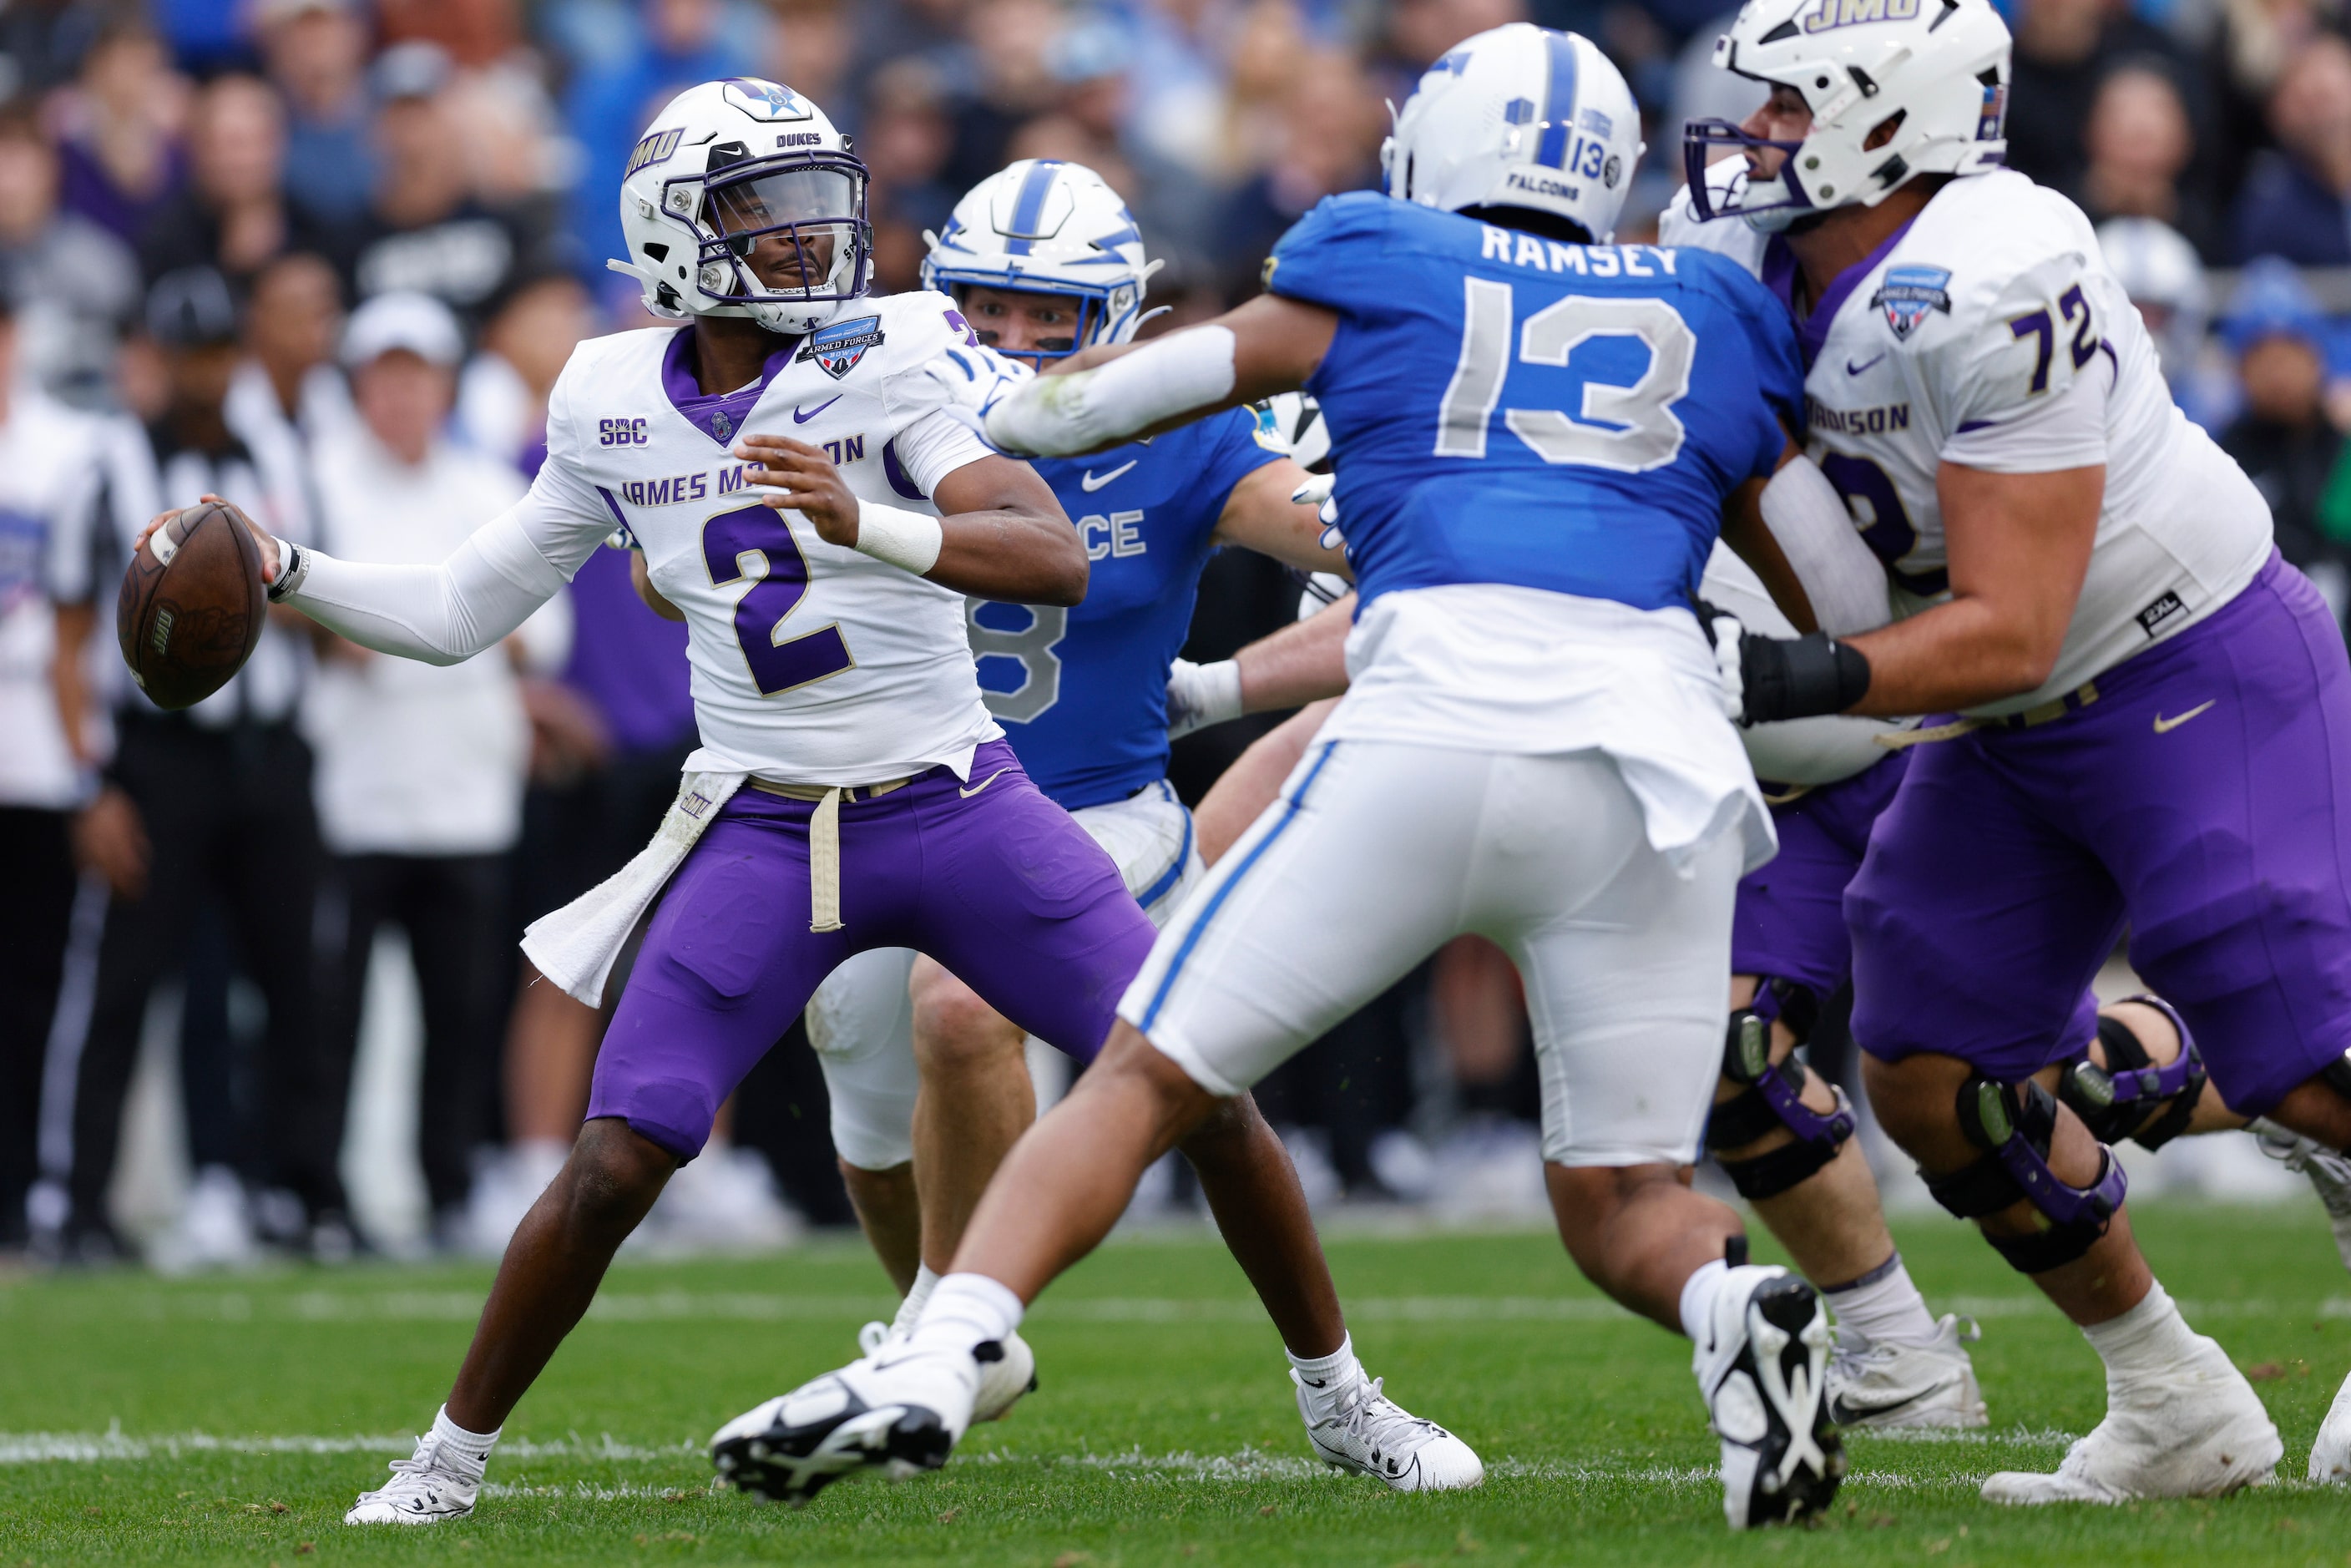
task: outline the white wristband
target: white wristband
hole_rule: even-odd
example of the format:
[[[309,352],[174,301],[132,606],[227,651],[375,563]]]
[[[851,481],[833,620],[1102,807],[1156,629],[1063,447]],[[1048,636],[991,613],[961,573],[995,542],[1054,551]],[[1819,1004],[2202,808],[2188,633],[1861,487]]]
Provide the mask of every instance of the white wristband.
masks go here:
[[[936,517],[860,498],[859,532],[853,549],[917,576],[925,575],[936,562],[944,547],[944,529]]]
[[[1064,456],[1088,452],[1172,417],[1222,402],[1234,392],[1236,340],[1229,327],[1211,325],[1172,333],[1095,369],[1030,380],[990,407],[984,424],[987,439],[1004,452]]]

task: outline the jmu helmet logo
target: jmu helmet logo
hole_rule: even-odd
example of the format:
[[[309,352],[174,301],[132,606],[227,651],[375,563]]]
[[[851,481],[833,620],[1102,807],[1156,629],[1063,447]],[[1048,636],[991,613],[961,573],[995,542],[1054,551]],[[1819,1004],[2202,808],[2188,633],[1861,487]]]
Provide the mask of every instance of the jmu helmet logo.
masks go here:
[[[632,176],[643,169],[666,161],[673,156],[683,135],[683,127],[650,131],[636,144],[628,160],[624,177]]]
[[[1882,310],[1897,340],[1907,340],[1930,311],[1951,312],[1947,286],[1952,274],[1947,269],[1925,265],[1908,265],[1888,268],[1871,305]]]
[[[1915,20],[1920,13],[1920,0],[1821,0],[1819,7],[1802,18],[1802,26],[1807,34],[1815,34],[1840,27],[1881,22]]]
[[[723,96],[727,102],[756,120],[770,122],[812,119],[814,107],[790,89],[771,82],[752,78],[730,78],[725,84]]]

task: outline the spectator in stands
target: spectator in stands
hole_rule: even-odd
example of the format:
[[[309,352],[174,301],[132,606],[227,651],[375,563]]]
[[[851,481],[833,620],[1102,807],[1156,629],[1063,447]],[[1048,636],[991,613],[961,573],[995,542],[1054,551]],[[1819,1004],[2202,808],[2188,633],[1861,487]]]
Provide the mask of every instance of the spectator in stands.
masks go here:
[[[234,73],[216,78],[198,91],[189,118],[189,183],[149,220],[139,244],[142,269],[149,279],[190,266],[213,266],[242,293],[266,262],[291,249],[316,249],[322,241],[308,215],[287,201],[282,186],[286,149],[285,113],[275,91],[256,77]]]
[[[1062,12],[1050,0],[976,0],[965,21],[972,73],[964,79],[954,113],[955,136],[944,179],[959,194],[1009,162],[1008,141],[1024,122],[1056,107],[1060,90],[1045,63],[1047,52],[1063,25]],[[1175,63],[1155,59],[1155,65],[1165,69]]]
[[[63,100],[66,129],[60,150],[63,165],[62,205],[89,218],[135,246],[149,220],[168,203],[184,179],[184,158],[177,141],[186,112],[187,83],[175,73],[162,39],[142,23],[126,18],[109,24],[85,56],[76,87]]]
[[[96,421],[64,409],[15,373],[16,332],[5,295],[0,295],[0,884],[7,893],[0,901],[0,1254],[21,1249],[27,1239],[26,1198],[35,1174],[44,1060],[78,892],[70,834],[73,811],[83,803],[94,737],[89,735],[81,656],[93,617],[89,605],[89,529],[99,498]],[[81,601],[78,612],[58,612],[60,596]]]
[[[140,278],[131,249],[111,234],[80,214],[59,211],[59,162],[28,107],[0,108],[0,289],[17,309],[18,367],[53,394],[76,406],[94,407],[105,401],[120,334],[140,306]]]
[[[956,139],[948,96],[935,68],[926,60],[905,57],[884,65],[872,77],[862,120],[870,129],[857,142],[872,177],[868,209],[874,226],[874,264],[878,287],[895,292],[919,287],[919,267],[927,249],[922,231],[940,229],[962,190],[949,187],[945,174]]]
[[[148,1001],[157,982],[182,966],[196,913],[209,897],[225,908],[240,967],[257,980],[268,1011],[262,1077],[268,1101],[262,1124],[280,1140],[295,1128],[295,1095],[312,1071],[314,1042],[309,953],[318,865],[308,748],[294,725],[308,663],[298,636],[272,626],[243,669],[213,696],[183,712],[162,713],[127,685],[116,716],[116,748],[78,834],[82,854],[113,888],[97,949],[92,1008],[78,1030],[58,1030],[47,1070],[71,1087],[40,1146],[42,1177],[33,1211],[37,1248],[61,1260],[102,1260],[120,1252],[105,1207]],[[286,494],[228,423],[225,400],[238,359],[237,316],[226,282],[206,268],[161,277],[147,300],[147,330],[164,350],[169,404],[110,477],[121,492],[111,512],[120,528],[207,493],[226,497],[271,531],[306,538],[299,498]],[[232,1170],[200,1170],[181,1239],[204,1239],[211,1251],[182,1256],[181,1262],[233,1261],[251,1249],[244,1189]],[[123,563],[127,533],[88,588],[108,593]],[[348,1250],[348,1232],[312,1236],[321,1251]]]
[[[340,281],[333,268],[317,254],[298,251],[267,264],[254,280],[248,298],[246,340],[249,353],[233,379],[228,403],[229,420],[250,442],[285,439],[305,452],[327,433],[347,429],[356,418],[334,354],[344,319]],[[308,487],[310,466],[306,457],[300,465],[303,486]]]
[[[451,76],[447,57],[434,44],[417,42],[397,46],[379,58],[374,76],[379,99],[378,144],[381,161],[375,191],[349,246],[347,283],[356,302],[389,293],[418,292],[441,300],[472,328],[531,261],[536,244],[512,213],[487,208],[475,197],[472,167],[460,122],[445,97]]]
[[[1262,172],[1235,193],[1223,220],[1219,259],[1228,277],[1228,293],[1236,298],[1257,291],[1262,262],[1282,233],[1324,196],[1378,184],[1377,152],[1384,131],[1384,110],[1352,57],[1327,52],[1305,58],[1285,107],[1281,149]]]
[[[2165,379],[2176,401],[2190,418],[2210,429],[2219,428],[2220,413],[2232,411],[2235,396],[2232,379],[2209,361],[2210,298],[2204,269],[2194,247],[2178,232],[2152,217],[2121,217],[2106,220],[2097,230],[2100,249],[2155,340]]]
[[[559,595],[534,615],[497,655],[435,668],[329,643],[308,713],[319,752],[317,797],[321,834],[332,858],[318,924],[323,984],[320,1071],[301,1116],[306,1194],[323,1207],[344,1207],[338,1166],[369,963],[378,931],[390,922],[406,932],[425,1021],[418,1147],[438,1238],[455,1244],[490,1099],[513,968],[507,939],[509,855],[517,837],[530,736],[516,667],[559,668],[570,637],[569,601]],[[384,293],[354,311],[342,349],[362,427],[319,444],[321,549],[348,560],[435,564],[522,497],[526,484],[512,465],[444,438],[465,344],[455,315],[428,295]]]
[[[2240,261],[2270,255],[2305,266],[2351,265],[2351,43],[2327,34],[2313,40],[2284,66],[2270,105],[2269,119],[2279,146],[2256,157],[2235,206],[2230,231],[2233,256]]]
[[[2100,82],[2085,132],[2086,162],[2077,197],[2094,222],[2117,216],[2157,219],[2185,236],[2202,254],[2210,254],[2218,240],[2215,216],[2199,187],[2186,181],[2195,147],[2188,111],[2173,77],[2157,65],[2141,63],[2117,67]]]
[[[2307,287],[2289,265],[2271,258],[2248,266],[2223,323],[2223,335],[2237,358],[2244,403],[2240,416],[2220,435],[2220,444],[2253,480],[2271,507],[2280,551],[2314,580],[2342,622],[2351,593],[2350,554],[2327,537],[2321,525],[2321,504],[2344,445],[2343,434],[2325,417],[2325,322]]]
[[[373,186],[374,155],[371,137],[371,105],[367,90],[368,32],[357,0],[260,0],[255,10],[271,78],[285,96],[288,109],[286,182],[287,197],[321,222],[332,225],[357,221]]]
[[[481,334],[481,350],[466,366],[459,383],[455,428],[472,447],[533,476],[545,455],[546,406],[553,385],[579,341],[597,331],[590,297],[571,274],[549,272],[519,287],[501,304]]]
[[[2166,32],[2136,16],[2123,0],[2022,0],[2015,19],[2013,77],[2007,106],[2008,163],[2041,182],[2066,192],[2080,191],[2087,157],[2085,133],[2100,81],[2126,63],[2166,71],[2181,88],[2192,127],[2199,128],[2210,116],[2200,99],[2189,97],[2184,84],[2201,79],[2189,58]]]

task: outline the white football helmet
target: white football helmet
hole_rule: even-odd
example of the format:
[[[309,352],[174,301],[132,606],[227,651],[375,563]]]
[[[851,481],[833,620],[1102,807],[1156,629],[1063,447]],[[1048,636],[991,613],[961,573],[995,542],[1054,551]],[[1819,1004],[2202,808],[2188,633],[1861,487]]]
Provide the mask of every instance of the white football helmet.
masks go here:
[[[2117,217],[2102,224],[2096,231],[2101,251],[2154,340],[2167,382],[2177,388],[2196,369],[2210,321],[2210,293],[2201,260],[2188,239],[2159,220],[2147,217]]]
[[[1609,240],[1642,152],[1638,108],[1623,77],[1597,47],[1580,36],[1518,22],[1474,35],[1447,53],[1424,73],[1381,151],[1388,195],[1453,213],[1478,207],[1514,207],[1551,214],[1577,225],[1596,243]]]
[[[1017,162],[977,184],[955,205],[944,234],[924,233],[929,247],[920,272],[924,287],[962,298],[960,290],[974,284],[1002,289],[1072,296],[1080,301],[1078,325],[1069,342],[1007,354],[1038,365],[1096,344],[1127,342],[1148,315],[1141,309],[1148,278],[1165,264],[1146,259],[1139,229],[1122,198],[1091,169],[1074,162],[1033,158]]]
[[[867,171],[844,137],[812,101],[777,83],[737,77],[701,84],[677,96],[657,114],[630,156],[619,202],[630,258],[607,262],[610,268],[639,278],[646,309],[661,317],[723,316],[748,318],[771,331],[796,335],[810,332],[834,317],[842,302],[863,296],[870,281],[871,233],[866,215]],[[763,245],[798,266],[799,287],[776,287],[763,280],[749,263]]]
[[[1748,0],[1727,32],[1717,40],[1713,58],[1717,68],[1802,95],[1813,114],[1811,129],[1800,141],[1758,139],[1727,120],[1697,120],[1685,126],[1683,152],[1695,214],[1701,221],[1734,212],[1760,229],[1777,232],[1807,214],[1851,204],[1873,205],[1920,173],[1977,174],[2003,165],[2011,36],[1990,0]],[[1728,192],[1709,190],[1704,172],[1709,157],[1724,146],[1750,152],[1776,148],[1786,155],[1774,177],[1735,180]],[[1887,141],[1866,146],[1880,128],[1899,118]]]

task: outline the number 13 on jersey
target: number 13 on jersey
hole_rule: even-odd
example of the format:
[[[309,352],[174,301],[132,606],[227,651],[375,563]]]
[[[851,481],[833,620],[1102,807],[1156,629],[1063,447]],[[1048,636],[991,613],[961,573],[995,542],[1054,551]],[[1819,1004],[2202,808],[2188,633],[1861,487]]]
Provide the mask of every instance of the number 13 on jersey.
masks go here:
[[[1551,408],[1506,408],[1502,415],[1507,428],[1547,464],[1577,465],[1628,473],[1647,471],[1673,462],[1687,434],[1672,408],[1688,392],[1696,337],[1673,306],[1660,298],[1570,294],[1535,311],[1517,329],[1516,360],[1527,365],[1565,368],[1576,349],[1591,339],[1619,335],[1637,340],[1648,350],[1648,366],[1629,386],[1586,380],[1576,415]],[[1459,355],[1440,407],[1434,455],[1481,459],[1488,455],[1489,425],[1511,367],[1514,291],[1510,283],[1471,276],[1464,278],[1464,326]]]

